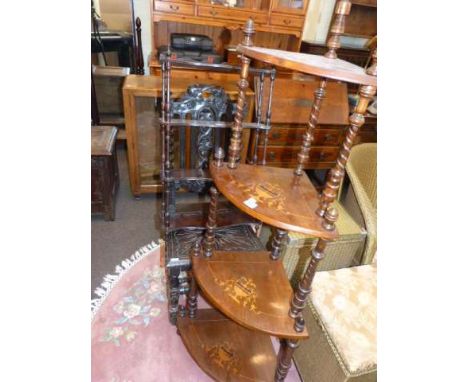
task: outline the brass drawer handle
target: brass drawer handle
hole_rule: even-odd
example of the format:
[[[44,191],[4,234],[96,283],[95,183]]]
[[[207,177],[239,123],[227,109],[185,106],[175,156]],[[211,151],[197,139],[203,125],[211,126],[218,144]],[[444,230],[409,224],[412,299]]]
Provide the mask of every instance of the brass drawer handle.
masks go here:
[[[279,139],[281,136],[282,135],[278,132],[273,132],[271,138],[274,139]]]
[[[324,142],[329,142],[334,140],[334,136],[331,134],[326,134],[324,137]]]
[[[170,9],[174,11],[178,11],[179,10],[179,6],[174,5],[170,4]]]
[[[325,159],[326,157],[326,153],[324,152],[320,152],[319,157],[319,161],[321,161]]]
[[[268,156],[269,160],[274,160],[276,155],[275,156],[275,152],[268,152]]]
[[[283,19],[283,21],[286,25],[290,25],[291,24],[291,20],[289,19]]]
[[[212,9],[211,8],[210,13],[212,16],[216,16],[218,13],[218,12]]]

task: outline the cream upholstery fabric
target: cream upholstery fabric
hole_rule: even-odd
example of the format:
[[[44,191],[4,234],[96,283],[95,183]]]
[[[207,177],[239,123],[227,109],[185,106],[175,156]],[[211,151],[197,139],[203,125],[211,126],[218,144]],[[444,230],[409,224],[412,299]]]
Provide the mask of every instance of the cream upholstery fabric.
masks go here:
[[[312,293],[308,300],[312,302],[312,309],[314,314],[324,328],[327,339],[334,350],[335,355],[351,374],[361,374],[376,368],[377,360],[376,336],[377,328],[376,312],[377,284],[376,278],[377,268],[374,264],[317,273],[314,279]]]

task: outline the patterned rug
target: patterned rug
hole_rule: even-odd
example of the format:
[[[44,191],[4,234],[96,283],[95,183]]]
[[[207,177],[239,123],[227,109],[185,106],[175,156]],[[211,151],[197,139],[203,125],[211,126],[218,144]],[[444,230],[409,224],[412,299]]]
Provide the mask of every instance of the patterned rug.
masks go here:
[[[116,267],[114,275],[107,275],[100,287],[95,290],[99,298],[92,300],[92,382],[196,382],[213,381],[196,364],[190,356],[176,332],[176,328],[169,323],[165,289],[164,271],[161,267],[160,251],[164,245],[161,240],[160,243],[152,243],[142,248],[129,258]],[[286,381],[290,382],[301,380],[293,364]],[[200,302],[200,309],[208,305],[204,302]],[[278,345],[276,339],[273,339],[276,349]]]

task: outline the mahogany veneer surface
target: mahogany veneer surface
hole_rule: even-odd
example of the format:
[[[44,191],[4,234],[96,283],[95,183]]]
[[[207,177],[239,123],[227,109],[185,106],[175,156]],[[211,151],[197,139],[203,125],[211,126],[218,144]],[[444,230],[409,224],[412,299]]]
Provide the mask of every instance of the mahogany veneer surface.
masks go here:
[[[307,329],[300,333],[294,331],[294,319],[289,317],[288,313],[293,292],[281,262],[270,259],[270,252],[240,252],[214,251],[210,259],[203,256],[192,257],[192,266],[198,285],[210,302],[224,314],[244,327],[282,338],[294,338],[301,339],[308,338]]]
[[[235,169],[229,169],[225,163],[219,169],[211,161],[210,170],[214,183],[221,193],[238,208],[252,217],[275,227],[287,230],[311,235],[327,239],[334,239],[337,235],[337,231],[327,231],[322,226],[323,221],[315,212],[318,207],[319,195],[307,176],[295,176],[292,169],[289,169],[241,164]],[[253,208],[244,203],[253,199],[257,206]]]
[[[332,59],[322,56],[272,49],[256,47],[248,47],[239,45],[237,49],[240,53],[244,54],[249,57],[282,67],[310,74],[337,80],[365,85],[377,86],[377,80],[375,76],[366,75],[364,68],[339,59]]]
[[[220,313],[212,309],[198,310],[196,318],[182,317],[178,318],[177,323],[178,329],[184,343],[192,357],[203,370],[214,379],[218,381],[228,381],[232,382],[241,381],[273,381],[276,364],[276,356],[271,341],[270,336],[247,329],[226,318]]]

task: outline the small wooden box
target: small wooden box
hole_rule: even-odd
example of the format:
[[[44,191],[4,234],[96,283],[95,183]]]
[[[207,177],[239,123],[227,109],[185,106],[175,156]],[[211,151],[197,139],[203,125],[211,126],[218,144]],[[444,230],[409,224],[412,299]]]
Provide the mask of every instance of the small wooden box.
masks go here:
[[[103,213],[105,220],[115,220],[115,198],[119,185],[119,176],[117,159],[115,145],[118,129],[113,126],[95,126],[91,128],[91,213]]]

